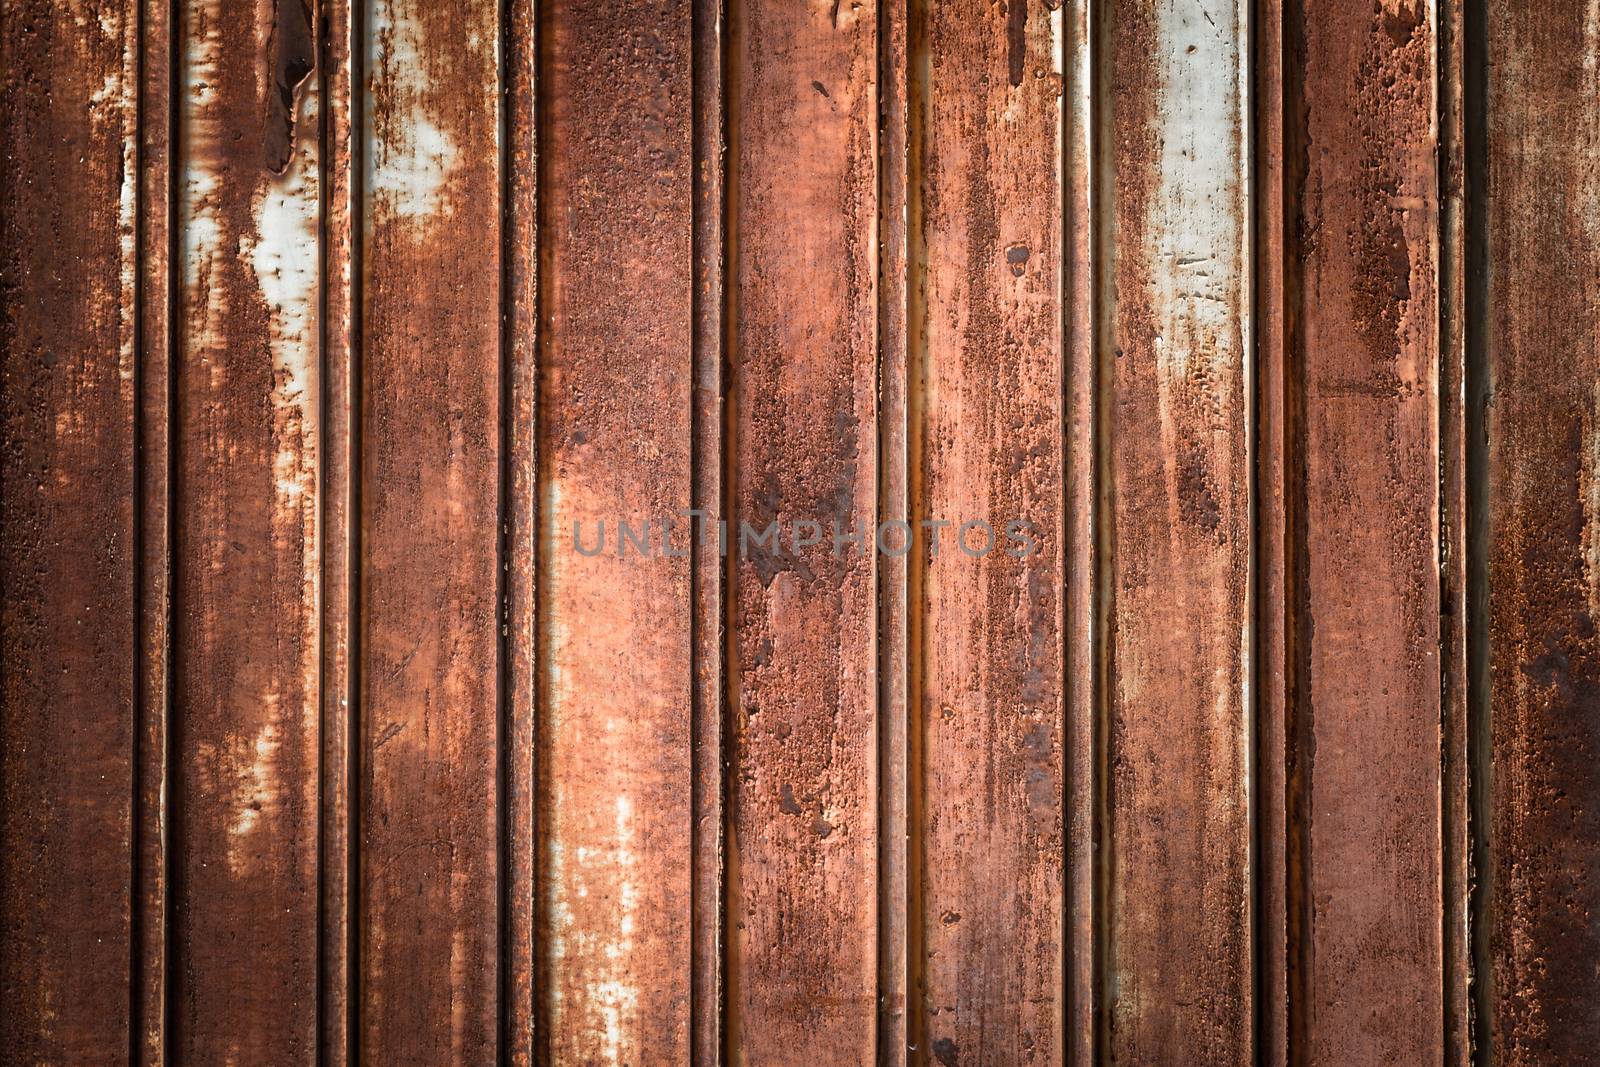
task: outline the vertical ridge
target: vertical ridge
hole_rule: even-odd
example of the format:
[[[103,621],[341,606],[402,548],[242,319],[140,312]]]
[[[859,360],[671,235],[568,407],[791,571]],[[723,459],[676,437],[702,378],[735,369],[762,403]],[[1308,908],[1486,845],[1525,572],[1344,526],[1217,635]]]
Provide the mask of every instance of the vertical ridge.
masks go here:
[[[168,541],[171,510],[171,323],[175,320],[172,272],[177,262],[173,216],[175,174],[171,161],[174,115],[175,37],[170,0],[140,0],[138,15],[137,219],[136,252],[137,346],[135,404],[136,578],[135,589],[138,638],[133,758],[134,795],[132,909],[132,1005],[129,1062],[137,1067],[159,1067],[166,1063],[167,849],[170,599],[171,558]]]
[[[512,345],[515,329],[511,319],[512,227],[511,131],[509,72],[514,64],[511,18],[513,0],[496,0],[498,106],[497,157],[499,203],[497,245],[498,266],[498,384],[495,595],[496,663],[495,698],[496,764],[493,791],[496,828],[496,1029],[495,1062],[503,1067],[511,1062],[510,1045],[512,1036],[511,897],[512,844],[511,803],[512,736],[510,575],[513,416]]]
[[[134,562],[139,574],[134,589],[139,639],[133,755],[134,798],[131,942],[134,951],[130,1037],[130,1064],[153,1067],[165,1064],[166,916],[166,737],[168,733],[168,635],[171,631],[168,520],[170,516],[170,393],[173,245],[171,150],[173,43],[170,5],[159,0],[140,0],[138,24],[138,220],[136,282],[138,289],[138,354],[134,400],[134,490],[137,494]]]
[[[1066,119],[1063,123],[1065,266],[1065,329],[1066,513],[1070,525],[1065,537],[1067,594],[1063,665],[1065,676],[1066,756],[1067,976],[1063,1025],[1071,1067],[1095,1067],[1101,1056],[1102,909],[1101,860],[1101,688],[1100,549],[1098,445],[1099,247],[1098,191],[1096,185],[1099,0],[1073,0],[1067,7]]]
[[[1254,143],[1251,198],[1256,240],[1251,264],[1255,285],[1252,307],[1254,418],[1252,441],[1255,573],[1253,634],[1254,742],[1251,791],[1254,826],[1254,907],[1255,1035],[1257,1060],[1266,1067],[1285,1067],[1288,1058],[1287,999],[1285,768],[1286,665],[1285,362],[1284,73],[1283,0],[1260,0],[1255,6],[1249,53],[1254,67],[1252,102]]]
[[[320,720],[318,885],[318,1016],[317,1063],[326,1067],[350,1062],[351,891],[348,857],[351,848],[350,763],[352,607],[352,441],[357,412],[352,408],[354,304],[352,143],[354,97],[352,32],[356,0],[327,0],[318,25],[320,219],[319,250],[320,407],[318,453],[321,460],[318,524],[321,542]]]
[[[552,783],[549,779],[545,739],[552,681],[550,661],[552,613],[547,583],[537,580],[531,591],[532,666],[535,673],[532,766],[532,858],[531,984],[533,1031],[530,1043],[532,1062],[542,1066],[552,1063],[551,991],[554,981],[551,958],[550,831],[539,815],[549,809]],[[533,99],[534,277],[533,286],[536,392],[542,403],[552,335],[544,326],[549,316],[552,250],[546,236],[550,230],[547,144],[550,127],[551,102],[547,90],[551,61],[550,0],[527,0],[532,9],[532,82],[537,88]],[[531,554],[536,577],[550,556],[556,538],[545,436],[541,419],[534,441],[535,482],[533,488],[535,510]]]
[[[1306,1063],[1312,1022],[1310,1000],[1312,953],[1309,885],[1312,869],[1309,802],[1313,760],[1311,709],[1306,694],[1309,669],[1307,574],[1308,565],[1303,495],[1305,488],[1304,369],[1300,325],[1303,296],[1300,261],[1299,204],[1305,187],[1308,150],[1306,142],[1307,104],[1302,84],[1305,64],[1304,0],[1282,0],[1279,8],[1282,70],[1283,269],[1282,292],[1283,322],[1281,442],[1283,451],[1284,540],[1283,544],[1284,680],[1284,791],[1285,1045],[1288,1064]]]
[[[349,318],[345,335],[349,344],[347,477],[345,498],[348,567],[344,594],[349,607],[347,669],[342,695],[345,713],[343,801],[347,813],[344,856],[345,911],[344,987],[346,1034],[345,1064],[351,1067],[363,1063],[366,918],[363,855],[365,837],[364,770],[361,747],[365,715],[364,659],[365,597],[364,515],[365,351],[365,278],[367,181],[370,151],[367,114],[368,0],[343,0],[350,9],[348,52],[349,86],[346,172],[349,184]]]
[[[720,116],[724,157],[722,217],[721,361],[721,393],[720,508],[724,523],[721,546],[722,638],[719,644],[723,685],[718,708],[719,733],[724,742],[721,754],[721,835],[722,841],[720,939],[719,967],[722,1003],[719,1024],[720,1063],[728,1067],[743,1067],[741,977],[737,954],[742,946],[742,924],[736,918],[741,901],[739,841],[736,820],[736,784],[740,770],[737,745],[733,743],[741,690],[738,653],[736,560],[728,554],[736,552],[738,469],[737,393],[739,350],[738,202],[741,167],[740,95],[742,87],[738,57],[743,27],[744,4],[736,1],[727,6],[720,52],[721,70]]]
[[[1476,1067],[1493,1067],[1496,998],[1492,932],[1495,865],[1490,846],[1492,823],[1492,656],[1489,625],[1489,468],[1487,410],[1489,391],[1489,248],[1487,226],[1488,51],[1487,0],[1458,0],[1461,6],[1461,67],[1462,265],[1463,461],[1466,679],[1465,683],[1468,877],[1467,928],[1469,963],[1469,1062]]]
[[[1463,0],[1443,0],[1436,6],[1436,71],[1440,154],[1438,262],[1440,383],[1438,392],[1439,474],[1440,650],[1442,905],[1441,922],[1444,1061],[1447,1067],[1466,1067],[1471,1057],[1469,994],[1470,977],[1468,907],[1470,881],[1468,715],[1468,559],[1466,530],[1465,331],[1464,237],[1463,12]]]
[[[1117,610],[1114,581],[1117,546],[1114,521],[1116,492],[1108,443],[1114,380],[1111,366],[1116,307],[1116,265],[1115,190],[1113,88],[1106,58],[1113,48],[1111,0],[1093,0],[1088,39],[1090,69],[1089,162],[1091,253],[1090,317],[1093,332],[1087,367],[1091,375],[1093,483],[1093,557],[1089,566],[1094,593],[1089,688],[1093,695],[1093,766],[1095,922],[1095,1053],[1097,1060],[1110,1061],[1115,1049],[1114,1020],[1119,988],[1115,962],[1114,872],[1117,843],[1112,819],[1114,748],[1110,685],[1115,669]]]
[[[518,1067],[531,1067],[540,1026],[535,995],[536,764],[537,580],[539,450],[538,443],[538,160],[537,0],[502,0],[502,194],[502,500],[502,685],[503,888],[502,893],[501,1059]]]
[[[908,520],[907,426],[907,356],[908,70],[908,0],[881,0],[878,9],[878,114],[879,246],[878,329],[877,524]],[[878,1046],[875,1058],[880,1067],[897,1067],[906,1061],[907,961],[907,823],[906,819],[907,667],[907,570],[904,558],[877,553],[878,779]]]
[[[166,684],[162,691],[167,759],[163,779],[164,847],[162,855],[163,870],[162,1063],[174,1066],[179,1057],[173,1055],[179,970],[172,962],[178,937],[178,904],[184,888],[179,873],[184,842],[181,798],[182,760],[169,757],[182,751],[173,680],[179,675],[182,649],[175,633],[182,609],[180,588],[176,578],[179,555],[180,453],[182,359],[185,353],[180,328],[185,309],[183,278],[185,218],[182,208],[182,179],[187,165],[183,142],[181,90],[183,86],[182,41],[187,26],[180,0],[169,0],[168,40],[169,98],[168,132],[169,266],[167,371],[163,409],[166,444],[166,536],[163,546],[167,580],[166,623]]]
[[[925,481],[925,405],[927,374],[927,259],[924,210],[928,101],[931,77],[928,32],[929,0],[907,0],[907,254],[907,297],[905,402],[906,446],[906,520],[914,531],[926,520]],[[926,609],[927,554],[919,550],[905,556],[906,586],[906,945],[906,1063],[919,1066],[929,1064],[928,1001],[925,886],[926,868],[926,764],[925,665],[927,656]]]
[[[691,864],[691,920],[690,1049],[692,1062],[710,1064],[718,1062],[722,1000],[721,947],[723,812],[721,696],[723,686],[721,609],[724,566],[716,534],[722,514],[723,294],[723,5],[720,0],[695,0],[692,15],[692,120],[694,125],[692,322],[694,355],[690,387],[691,461],[690,585],[694,602],[690,623],[692,704],[691,745],[693,753],[690,838],[694,855]]]

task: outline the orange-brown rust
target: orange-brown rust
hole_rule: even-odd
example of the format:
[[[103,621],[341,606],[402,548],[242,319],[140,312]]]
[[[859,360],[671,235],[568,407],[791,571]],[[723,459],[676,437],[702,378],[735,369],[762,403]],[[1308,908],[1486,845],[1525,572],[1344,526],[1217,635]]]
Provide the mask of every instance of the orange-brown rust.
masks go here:
[[[134,822],[135,536],[135,69],[133,5],[9,3],[0,22],[0,156],[0,422],[5,440],[0,455],[0,992],[0,1059],[17,1063],[88,1063],[127,1058],[135,1040],[130,1033],[132,912],[130,848]]]
[[[717,1062],[721,1047],[724,1001],[723,954],[724,786],[724,590],[727,570],[716,537],[696,537],[692,546],[693,642],[693,834],[692,970],[689,1011],[691,1062]],[[727,14],[722,0],[693,0],[694,246],[694,343],[691,472],[694,508],[702,512],[703,530],[716,530],[723,514],[724,492],[725,279],[724,30]]]
[[[1295,501],[1294,703],[1299,889],[1297,1000],[1290,1002],[1301,1044],[1292,1054],[1320,1063],[1438,1062],[1443,1053],[1438,501],[1438,310],[1435,254],[1438,220],[1433,25],[1421,0],[1388,0],[1375,6],[1315,3],[1296,11],[1290,29],[1299,95],[1293,258],[1298,272],[1292,357],[1298,395],[1294,429]]]
[[[577,2],[556,4],[545,12],[543,210],[546,217],[541,356],[542,506],[546,511],[541,606],[543,693],[540,721],[542,943],[548,954],[549,1054],[553,1062],[623,1065],[689,1061],[693,773],[690,551],[696,530],[682,512],[690,505],[694,335],[692,41],[691,6],[676,0],[641,0],[599,7]],[[649,556],[621,538],[623,523],[652,544]]]
[[[1110,201],[1101,206],[1114,230],[1107,432],[1109,559],[1108,733],[1111,893],[1107,903],[1112,974],[1109,1049],[1117,1062],[1245,1064],[1253,1061],[1247,671],[1251,534],[1247,445],[1248,244],[1243,46],[1246,8],[1178,2],[1119,4],[1106,29],[1114,93],[1109,102]]]
[[[984,4],[932,5],[925,9],[928,80],[920,100],[920,247],[925,250],[924,342],[918,492],[913,508],[921,540],[917,549],[920,685],[912,697],[922,743],[921,808],[924,817],[919,932],[925,985],[911,996],[923,1042],[914,1062],[945,1064],[1050,1064],[1062,1056],[1063,902],[1062,573],[1061,259],[1059,22],[1043,2],[1016,0],[1008,10]],[[996,545],[979,559],[960,549],[960,525],[976,519],[992,524]],[[1013,520],[1032,524],[1036,542],[1027,556],[1004,532]],[[968,544],[982,548],[982,530],[968,530]]]
[[[127,53],[142,66],[137,127],[136,289],[139,315],[137,377],[138,479],[134,487],[139,524],[135,582],[139,603],[137,646],[138,700],[135,745],[135,794],[133,923],[137,931],[131,960],[134,1026],[129,1062],[136,1067],[160,1067],[165,1063],[169,960],[168,913],[169,776],[171,611],[171,405],[173,276],[171,151],[174,74],[170,60],[175,29],[173,5],[153,0],[141,0],[140,20],[126,28]]]
[[[1066,1062],[1074,1067],[1096,1065],[1102,1057],[1102,860],[1101,845],[1103,774],[1099,738],[1102,729],[1101,626],[1098,610],[1102,560],[1099,499],[1100,375],[1099,259],[1103,254],[1102,235],[1096,223],[1097,188],[1095,107],[1103,73],[1095,61],[1098,6],[1093,0],[1067,0],[1061,6],[1063,154],[1061,159],[1064,222],[1063,275],[1063,449],[1065,453],[1062,520],[1063,600],[1064,799],[1065,971],[1062,1011]]]
[[[285,31],[265,10],[243,19],[214,4],[195,4],[180,19],[181,94],[179,215],[180,281],[175,438],[174,713],[172,1029],[168,1044],[179,1059],[312,1063],[317,1045],[319,662],[320,599],[317,260],[303,255],[315,240],[319,198],[316,123],[302,123],[276,174],[263,149],[277,134],[262,97],[261,71]],[[245,955],[234,947],[242,940],[262,948]]]
[[[358,962],[352,950],[355,938],[352,857],[357,830],[352,821],[354,599],[352,583],[359,540],[354,511],[358,414],[357,290],[354,257],[358,236],[357,173],[358,145],[353,142],[357,88],[356,77],[359,0],[322,0],[320,7],[326,36],[318,41],[318,68],[315,73],[318,110],[317,152],[322,161],[320,263],[322,298],[320,313],[320,572],[321,622],[318,879],[320,919],[318,1020],[320,1049],[327,1063],[349,1063],[353,1028],[351,992]]]
[[[1600,402],[1596,390],[1600,329],[1600,121],[1596,113],[1600,24],[1591,5],[1496,2],[1487,4],[1486,167],[1487,292],[1482,295],[1485,371],[1492,390],[1486,416],[1486,456],[1490,736],[1488,835],[1496,850],[1489,870],[1488,963],[1489,1050],[1499,1066],[1587,1062],[1600,1042],[1600,970],[1600,746],[1595,727],[1600,704],[1600,636],[1596,629],[1600,582]]]
[[[892,0],[879,8],[878,83],[880,102],[878,236],[879,269],[877,386],[879,397],[877,455],[878,521],[906,521],[909,513],[909,307],[908,244],[911,202],[909,4],[902,0]],[[880,556],[877,562],[878,682],[877,762],[878,820],[878,996],[877,1067],[904,1067],[908,1060],[909,914],[910,843],[909,800],[909,637],[908,562],[904,556]]]
[[[875,522],[876,213],[876,11],[872,3],[758,0],[732,10],[729,99],[737,101],[728,169],[738,231],[729,235],[733,322],[733,552],[738,550],[738,522],[762,531],[776,519],[786,532],[797,519],[870,532]],[[734,1063],[852,1065],[872,1062],[876,998],[875,596],[871,550],[833,553],[827,539],[795,556],[752,546],[749,559],[730,562],[730,625],[733,650],[730,879],[729,1042]]]
[[[506,408],[501,418],[503,456],[501,518],[504,549],[501,701],[503,734],[501,739],[503,818],[501,833],[502,886],[500,1020],[504,1061],[514,1067],[531,1067],[541,1053],[549,1021],[538,1002],[540,955],[545,946],[538,933],[538,748],[539,537],[540,533],[538,371],[539,130],[538,5],[531,0],[514,0],[506,6],[502,42],[505,114],[502,185],[506,199],[503,224],[502,371]]]
[[[361,456],[360,817],[360,1056],[369,1064],[481,1062],[495,1058],[499,1037],[499,641],[498,637],[501,349],[499,13],[495,4],[418,6],[379,0],[366,11],[370,91],[367,99]]]
[[[1287,789],[1288,523],[1286,486],[1286,247],[1284,0],[1265,0],[1254,7],[1252,28],[1253,212],[1253,378],[1254,544],[1254,588],[1252,649],[1253,735],[1252,815],[1255,826],[1253,905],[1254,913],[1256,1057],[1263,1067],[1288,1067],[1288,1026]]]

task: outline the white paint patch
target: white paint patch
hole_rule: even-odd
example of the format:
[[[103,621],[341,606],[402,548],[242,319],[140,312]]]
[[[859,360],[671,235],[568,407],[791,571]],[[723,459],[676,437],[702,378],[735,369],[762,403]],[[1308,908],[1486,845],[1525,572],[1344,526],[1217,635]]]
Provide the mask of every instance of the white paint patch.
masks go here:
[[[1177,0],[1161,7],[1157,53],[1162,85],[1157,138],[1161,152],[1158,185],[1152,198],[1145,233],[1146,249],[1152,268],[1152,306],[1161,310],[1156,358],[1166,380],[1187,376],[1192,360],[1204,359],[1216,390],[1231,390],[1242,365],[1240,326],[1245,309],[1244,257],[1248,238],[1244,177],[1244,114],[1240,46],[1245,20],[1238,9],[1212,0]]]
[[[387,116],[382,139],[374,135],[372,122],[376,104],[369,84],[366,107],[368,144],[366,187],[372,210],[390,217],[420,219],[447,212],[451,207],[445,194],[458,151],[452,137],[427,113],[420,90],[423,71],[421,29],[413,16],[396,12],[392,1],[374,4],[367,56],[370,71],[391,71],[388,84],[397,114]]]
[[[232,790],[230,820],[227,828],[228,836],[227,858],[230,870],[237,875],[248,874],[250,866],[251,851],[246,840],[259,824],[263,810],[274,801],[271,784],[277,780],[275,765],[282,746],[276,720],[280,699],[275,689],[263,694],[263,711],[267,721],[254,739],[250,762],[242,768]]]
[[[602,1063],[617,1067],[638,1063],[632,1037],[639,1008],[639,991],[632,978],[630,965],[634,955],[639,911],[638,865],[631,799],[620,795],[614,799],[612,832],[606,845],[576,847],[570,868],[560,843],[553,841],[551,871],[547,886],[552,898],[552,958],[558,969],[570,952],[585,974],[583,1003],[569,1006],[560,995],[561,982],[555,983],[551,1005],[553,1029],[559,1033],[568,1029],[562,1018],[580,1009],[589,1016],[580,1027],[601,1037]],[[579,928],[574,920],[570,900],[589,900],[592,886],[613,900],[612,922],[605,927]]]
[[[272,355],[277,446],[274,458],[274,479],[280,506],[278,514],[295,514],[314,474],[315,457],[307,450],[309,431],[314,426],[316,390],[318,267],[315,175],[317,162],[302,150],[297,150],[290,174],[281,180],[264,182],[253,200],[254,233],[241,236],[240,252],[250,264],[269,317],[269,344]]]

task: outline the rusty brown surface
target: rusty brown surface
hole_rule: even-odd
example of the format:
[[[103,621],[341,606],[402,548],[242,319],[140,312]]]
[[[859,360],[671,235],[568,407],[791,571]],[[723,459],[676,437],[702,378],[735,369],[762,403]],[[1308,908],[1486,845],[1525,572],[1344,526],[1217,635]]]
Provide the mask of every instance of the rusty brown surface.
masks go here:
[[[355,576],[360,537],[354,526],[359,414],[358,284],[354,255],[359,229],[355,94],[359,6],[345,0],[324,0],[319,9],[325,31],[317,42],[318,139],[323,166],[320,175],[320,398],[320,668],[318,898],[319,917],[317,1026],[320,1052],[324,1062],[349,1062],[352,1036],[350,1008],[356,962],[351,881],[354,834],[351,781],[355,693]]]
[[[1290,191],[1287,186],[1285,0],[1261,0],[1252,7],[1252,70],[1253,200],[1252,297],[1254,425],[1251,441],[1255,502],[1251,688],[1255,693],[1251,791],[1253,839],[1253,946],[1255,950],[1255,1053],[1263,1067],[1288,1067],[1290,1046],[1288,1008],[1291,967],[1287,886],[1290,842],[1287,814],[1289,627],[1287,584],[1290,575],[1287,479],[1291,443],[1288,438],[1288,331],[1291,309],[1287,303]]]
[[[544,14],[542,207],[547,224],[542,262],[541,432],[547,555],[541,573],[542,706],[540,710],[541,880],[548,971],[549,1056],[553,1062],[686,1062],[689,1055],[693,826],[691,521],[680,513],[691,503],[694,388],[694,149],[691,4],[671,0],[625,5],[556,4]]]
[[[1246,429],[1249,305],[1244,7],[1177,2],[1119,4],[1104,29],[1112,90],[1107,126],[1106,224],[1113,232],[1105,417],[1108,651],[1109,959],[1117,982],[1110,1006],[1110,1056],[1131,1062],[1247,1063],[1252,1061],[1248,653],[1251,529]]]
[[[318,171],[317,92],[308,77],[315,58],[308,11],[295,3],[240,19],[218,4],[196,3],[181,9],[176,26],[181,60],[177,206],[180,232],[173,447],[174,628],[172,750],[172,1002],[167,1042],[174,1060],[312,1063],[317,1043],[320,655],[318,261],[301,253],[317,241]]]
[[[172,5],[141,0],[138,51],[142,72],[137,148],[136,254],[139,307],[136,418],[139,459],[136,491],[139,522],[135,583],[139,601],[137,648],[137,730],[130,758],[136,785],[133,866],[135,939],[131,961],[133,1033],[128,1062],[139,1067],[160,1067],[167,1062],[166,1032],[169,964],[168,884],[171,648],[171,472],[174,258],[173,251],[172,115],[173,73],[170,62],[174,30]]]
[[[724,694],[724,601],[727,572],[716,536],[695,537],[691,546],[693,699],[692,704],[692,860],[691,973],[689,997],[690,1063],[717,1062],[721,1047],[724,1004],[724,863],[725,851]],[[693,56],[694,192],[693,245],[694,267],[694,346],[690,472],[694,508],[705,532],[717,531],[724,515],[725,317],[725,221],[724,35],[727,13],[723,0],[694,0],[692,7]]]
[[[911,4],[906,0],[888,0],[880,6],[878,55],[879,135],[877,378],[878,399],[877,436],[878,522],[908,521],[911,483],[909,444],[910,279],[908,270],[912,197],[908,179],[911,170],[909,109],[912,97],[910,42]],[[910,846],[909,629],[910,619],[908,558],[903,556],[881,556],[877,562],[877,810],[878,828],[877,959],[878,1005],[876,1067],[903,1067],[911,1057],[908,1037],[911,939]]]
[[[1485,46],[1496,62],[1486,72],[1485,249],[1482,333],[1490,393],[1486,416],[1486,455],[1490,737],[1488,830],[1494,850],[1489,878],[1489,1049],[1498,1065],[1584,1062],[1600,1040],[1600,978],[1594,963],[1600,956],[1600,793],[1595,718],[1600,692],[1600,637],[1596,636],[1597,540],[1597,408],[1595,361],[1600,332],[1600,288],[1595,269],[1600,223],[1600,120],[1595,109],[1600,30],[1593,10],[1574,5],[1488,3]]]
[[[502,374],[506,375],[501,431],[502,643],[500,779],[501,946],[499,1006],[502,1061],[515,1067],[533,1067],[547,1025],[536,1003],[541,943],[537,927],[539,889],[537,885],[539,809],[537,793],[538,710],[540,478],[538,349],[539,279],[538,8],[532,0],[514,0],[503,7],[502,34],[505,120],[501,178],[504,197],[502,225]]]
[[[137,1039],[130,1032],[130,965],[136,925],[130,858],[135,822],[131,751],[135,732],[136,616],[136,209],[135,130],[137,11],[135,5],[8,4],[0,31],[4,86],[0,112],[0,347],[0,420],[5,438],[0,457],[0,587],[0,1008],[0,1059],[7,1063],[92,1062],[127,1058]]]
[[[1479,430],[1468,422],[1468,390],[1479,385],[1467,362],[1470,303],[1467,276],[1467,29],[1465,0],[1443,0],[1437,15],[1439,182],[1438,274],[1439,296],[1439,468],[1441,848],[1444,1062],[1448,1067],[1468,1067],[1472,1062],[1472,840],[1471,809],[1473,729],[1471,664],[1475,663],[1472,617],[1479,607],[1470,598],[1479,579],[1476,546],[1469,552],[1469,526],[1480,487],[1473,483],[1469,441]]]
[[[499,1038],[499,632],[501,345],[499,18],[495,4],[422,7],[381,0],[365,12],[368,37],[364,188],[362,367],[359,784],[360,1059],[367,1064],[481,1062],[495,1057]]]
[[[734,1063],[870,1063],[876,1010],[876,802],[873,557],[845,549],[834,559],[830,528],[871,531],[875,524],[876,221],[876,10],[866,3],[796,4],[760,0],[730,10],[728,192],[735,220],[729,234],[731,417],[733,551],[743,523],[759,533],[776,521],[786,542],[797,519],[821,523],[825,542],[799,551],[756,546],[731,566],[728,596],[731,836],[728,846],[728,1059]]]
[[[1061,627],[1062,621],[1061,260],[1059,20],[1043,2],[929,6],[913,65],[928,72],[919,87],[918,257],[928,265],[920,277],[913,380],[917,446],[912,462],[913,516],[918,525],[911,589],[918,621],[911,653],[913,726],[921,746],[919,906],[916,910],[922,984],[911,1003],[918,1063],[1027,1064],[1056,1062],[1062,1054],[1063,872]]]
[[[1595,411],[1598,21],[1573,4],[1073,3],[510,3],[41,6],[20,0],[2,13],[0,279],[4,293],[0,660],[0,1062],[739,1063],[1582,1063],[1596,1039],[1594,816]],[[881,521],[1017,517],[1044,528],[1034,556],[965,556],[952,539],[903,557],[831,540]],[[617,557],[618,525],[668,517],[677,556]],[[686,505],[732,521],[727,560],[678,513]],[[573,550],[572,520],[609,524],[603,556]],[[740,520],[785,539],[740,558]],[[821,542],[795,552],[792,524],[816,521]]]
[[[1098,224],[1096,151],[1102,135],[1095,119],[1104,79],[1096,61],[1098,22],[1094,0],[1069,0],[1061,6],[1063,148],[1061,161],[1063,196],[1063,447],[1065,453],[1062,526],[1063,592],[1064,801],[1065,969],[1063,996],[1065,1061],[1075,1067],[1098,1064],[1103,1056],[1104,918],[1104,866],[1101,848],[1105,775],[1100,742],[1104,722],[1101,659],[1104,621],[1099,610],[1103,567],[1100,442],[1102,430],[1100,346],[1104,326],[1099,314],[1104,232]]]
[[[1291,586],[1294,811],[1290,893],[1298,910],[1296,991],[1291,994],[1299,1059],[1356,1064],[1437,1061],[1443,1056],[1438,505],[1438,304],[1436,266],[1439,179],[1435,161],[1434,30],[1424,5],[1405,2],[1371,7],[1316,3],[1294,11],[1291,28],[1295,176],[1290,259],[1295,274],[1291,472],[1295,577]]]

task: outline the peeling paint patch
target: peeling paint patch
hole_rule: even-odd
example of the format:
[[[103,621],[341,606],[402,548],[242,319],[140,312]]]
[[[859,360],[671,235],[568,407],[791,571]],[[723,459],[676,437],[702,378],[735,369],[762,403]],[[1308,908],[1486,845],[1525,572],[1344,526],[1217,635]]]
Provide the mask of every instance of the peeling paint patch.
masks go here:
[[[458,147],[443,123],[431,112],[425,90],[422,28],[415,13],[401,13],[393,0],[380,0],[373,8],[367,60],[372,70],[386,72],[385,91],[393,96],[380,132],[370,130],[372,150],[367,157],[366,191],[373,210],[398,219],[419,220],[453,210],[446,191],[458,160]],[[367,113],[369,126],[374,122],[375,104],[369,84]]]

